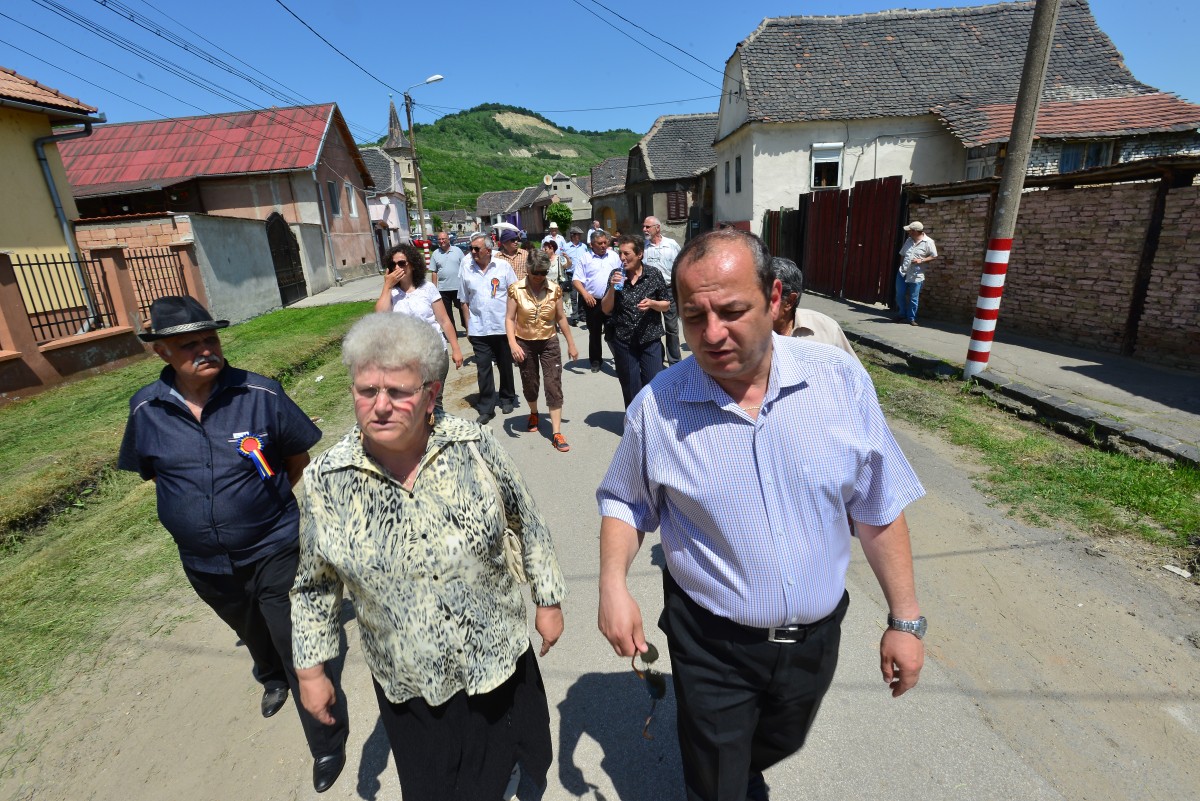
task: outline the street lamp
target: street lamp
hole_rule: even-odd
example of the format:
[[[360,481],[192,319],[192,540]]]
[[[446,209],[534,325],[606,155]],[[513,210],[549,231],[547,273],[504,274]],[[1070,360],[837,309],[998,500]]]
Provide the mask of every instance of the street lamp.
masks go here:
[[[424,238],[425,228],[422,187],[422,180],[417,153],[412,117],[412,99],[409,92],[412,88],[444,80],[441,74],[433,74],[423,81],[407,88],[403,93],[409,130],[409,135],[412,153],[418,210],[418,223],[420,235]]]

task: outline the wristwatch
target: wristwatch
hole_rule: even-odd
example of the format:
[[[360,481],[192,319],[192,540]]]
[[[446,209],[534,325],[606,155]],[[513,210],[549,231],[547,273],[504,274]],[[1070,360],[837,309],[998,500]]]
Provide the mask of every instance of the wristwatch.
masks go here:
[[[921,616],[914,620],[902,620],[893,618],[889,615],[887,619],[888,628],[910,633],[919,639],[923,639],[927,631],[928,625],[925,617]]]

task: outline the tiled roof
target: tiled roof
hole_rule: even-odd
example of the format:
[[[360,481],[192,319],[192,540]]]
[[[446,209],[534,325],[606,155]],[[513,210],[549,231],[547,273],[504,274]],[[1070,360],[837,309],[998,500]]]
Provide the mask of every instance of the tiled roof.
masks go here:
[[[451,209],[450,210],[434,211],[429,212],[432,215],[436,215],[445,223],[468,223],[473,221],[474,217],[467,209]]]
[[[530,206],[543,192],[547,188],[543,185],[538,185],[524,188],[510,203],[508,207],[504,210],[508,214]]]
[[[91,115],[97,113],[97,108],[87,105],[52,88],[45,86],[34,80],[21,75],[8,68],[0,67],[0,97],[46,108],[49,116],[54,119],[53,111],[65,111],[73,115]]]
[[[1012,102],[1016,99],[1035,3],[1029,1],[933,10],[899,10],[859,15],[768,18],[739,46],[750,121],[777,122],[925,115],[934,107],[955,103],[969,105]],[[1147,94],[1157,91],[1133,78],[1110,39],[1099,29],[1084,0],[1062,0],[1042,100],[1061,101]]]
[[[717,133],[717,113],[687,115],[667,115],[658,118],[650,130],[639,142],[636,147],[642,151],[649,180],[669,180],[689,177],[712,168],[716,163],[716,156],[712,145]]]
[[[78,198],[133,194],[150,190],[163,189],[190,181],[192,176],[183,176],[174,178],[154,178],[145,180],[95,184],[74,189],[73,196]]]
[[[501,190],[483,193],[477,198],[476,213],[482,218],[504,213],[513,201],[522,194],[522,190]]]
[[[387,155],[381,147],[368,147],[359,149],[364,162],[373,180],[377,192],[382,193],[403,192],[403,188],[395,173],[393,159]]]
[[[1037,137],[1079,138],[1196,130],[1200,125],[1200,106],[1186,102],[1171,94],[1157,93],[1127,97],[1072,101],[1043,102],[1040,106],[1035,131]],[[965,107],[948,107],[938,110],[939,117],[968,147],[1007,141],[1010,135],[1015,103],[1004,103]]]
[[[341,133],[366,181],[371,180],[335,103],[317,105],[257,110],[216,115],[97,126],[91,137],[59,143],[69,181],[79,197],[94,194],[89,188],[102,184],[112,187],[149,181],[308,169],[316,165],[327,130],[334,128]]]
[[[616,156],[606,159],[591,169],[592,197],[615,194],[624,191],[627,172],[628,156]]]
[[[592,181],[590,175],[578,175],[574,177],[577,187],[585,194],[589,196],[591,195],[591,191]]]
[[[411,147],[409,140],[405,134],[400,122],[394,101],[390,103],[388,126],[388,136],[382,146],[384,149],[410,149]]]

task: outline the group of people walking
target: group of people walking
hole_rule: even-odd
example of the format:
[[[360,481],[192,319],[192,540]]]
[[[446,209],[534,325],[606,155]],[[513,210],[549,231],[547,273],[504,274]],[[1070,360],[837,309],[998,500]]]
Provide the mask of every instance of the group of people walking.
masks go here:
[[[227,326],[190,298],[157,299],[144,335],[166,364],[158,380],[133,397],[119,465],[156,482],[160,518],[179,546],[186,574],[198,593],[248,645],[268,717],[294,696],[314,760],[313,785],[319,793],[333,785],[346,762],[347,704],[329,664],[339,658],[342,594],[354,603],[363,649],[406,801],[498,801],[517,768],[527,781],[544,788],[553,755],[548,702],[538,663],[563,635],[566,587],[552,535],[518,469],[485,424],[446,414],[439,402],[451,362],[462,361],[441,294],[426,290],[419,254],[397,248],[376,309],[353,326],[342,343],[355,426],[309,463],[320,432],[277,383],[227,364],[216,331]],[[585,314],[591,309],[590,342],[600,341],[608,315],[627,406],[625,432],[597,493],[600,527],[598,625],[614,652],[628,658],[649,651],[639,606],[626,587],[626,576],[646,532],[659,530],[665,555],[663,628],[670,653],[686,794],[690,801],[768,798],[764,770],[801,748],[836,668],[852,532],[858,536],[890,611],[879,647],[881,672],[893,697],[915,686],[922,666],[926,623],[918,608],[904,508],[924,492],[886,425],[867,374],[853,357],[818,340],[826,322],[796,313],[802,287],[756,236],[729,229],[699,236],[675,255],[671,291],[637,238],[618,239],[619,266],[599,276],[610,252],[601,232],[591,237],[595,257],[573,268]],[[562,407],[559,333],[577,358],[560,286],[551,282],[550,253],[528,255],[520,276],[479,237],[457,291],[476,358],[517,361],[534,429],[539,374],[557,430]],[[661,374],[663,322],[675,304],[692,357]],[[540,645],[529,641],[521,582],[528,583]],[[502,375],[488,402],[516,401]]]

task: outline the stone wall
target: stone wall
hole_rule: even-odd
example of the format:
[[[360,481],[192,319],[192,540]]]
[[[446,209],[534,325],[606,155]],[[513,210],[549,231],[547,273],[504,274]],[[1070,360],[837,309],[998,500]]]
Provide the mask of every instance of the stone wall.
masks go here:
[[[1146,183],[1029,191],[1022,196],[1019,218],[999,319],[999,329],[1111,352],[1121,352],[1137,274],[1158,183]],[[1200,189],[1191,186],[1171,191],[1144,311],[1138,328],[1134,355],[1177,366],[1200,368],[1194,342],[1200,340]],[[987,197],[970,197],[910,205],[910,219],[920,219],[936,242],[941,258],[930,267],[921,297],[922,316],[967,324],[973,317],[989,229]]]
[[[181,244],[192,241],[192,231],[189,216],[164,214],[160,216],[98,221],[77,221],[75,227],[76,239],[80,250],[86,252],[96,249],[112,248],[137,249]]]

